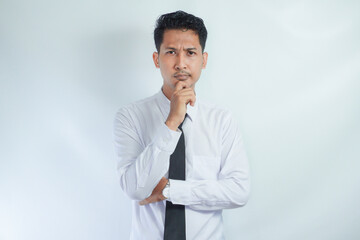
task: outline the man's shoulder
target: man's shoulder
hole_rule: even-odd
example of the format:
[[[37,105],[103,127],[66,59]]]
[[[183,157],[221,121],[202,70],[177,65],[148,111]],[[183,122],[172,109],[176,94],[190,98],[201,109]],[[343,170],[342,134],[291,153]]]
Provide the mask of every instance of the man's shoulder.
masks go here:
[[[157,94],[152,94],[154,95],[138,100],[134,101],[130,103],[126,104],[122,106],[118,109],[117,114],[124,114],[132,112],[133,113],[140,112],[151,109],[153,106],[156,99]]]

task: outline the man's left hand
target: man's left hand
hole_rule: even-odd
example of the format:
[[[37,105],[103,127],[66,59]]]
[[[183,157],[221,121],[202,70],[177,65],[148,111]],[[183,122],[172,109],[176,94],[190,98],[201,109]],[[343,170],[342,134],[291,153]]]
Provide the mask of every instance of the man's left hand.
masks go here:
[[[169,180],[164,177],[162,177],[162,178],[158,184],[157,185],[152,192],[152,194],[147,198],[139,202],[140,205],[144,205],[155,202],[161,201],[167,199],[163,196],[162,192],[166,185],[168,181]]]

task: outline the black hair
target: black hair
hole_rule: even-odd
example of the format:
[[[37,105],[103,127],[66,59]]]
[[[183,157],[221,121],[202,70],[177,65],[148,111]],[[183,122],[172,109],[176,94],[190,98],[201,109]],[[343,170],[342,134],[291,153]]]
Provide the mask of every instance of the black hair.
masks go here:
[[[207,36],[207,32],[206,28],[202,19],[191,14],[179,10],[175,12],[164,14],[159,17],[156,22],[156,26],[154,31],[154,35],[155,45],[158,52],[160,51],[160,46],[163,41],[164,31],[170,29],[181,29],[192,30],[198,35],[200,44],[202,48],[202,52],[204,52]]]

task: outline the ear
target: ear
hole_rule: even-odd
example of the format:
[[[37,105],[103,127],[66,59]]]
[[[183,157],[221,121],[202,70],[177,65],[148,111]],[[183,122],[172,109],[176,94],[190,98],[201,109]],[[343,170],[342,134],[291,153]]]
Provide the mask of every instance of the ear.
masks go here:
[[[207,64],[208,53],[206,52],[205,51],[202,55],[203,59],[202,69],[205,69]]]
[[[157,68],[161,67],[159,65],[159,57],[158,52],[154,52],[153,55],[153,60],[156,67]]]

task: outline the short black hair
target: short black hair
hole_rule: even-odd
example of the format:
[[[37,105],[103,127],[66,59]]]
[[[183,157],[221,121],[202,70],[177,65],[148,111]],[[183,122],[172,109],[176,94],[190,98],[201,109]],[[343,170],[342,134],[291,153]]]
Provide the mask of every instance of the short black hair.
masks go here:
[[[155,45],[158,52],[160,51],[160,46],[163,41],[164,31],[170,29],[183,29],[192,30],[198,35],[200,44],[202,48],[202,52],[204,52],[207,36],[207,32],[206,28],[202,19],[191,14],[179,10],[175,12],[164,14],[159,17],[156,22],[156,26],[154,31],[154,35]]]

